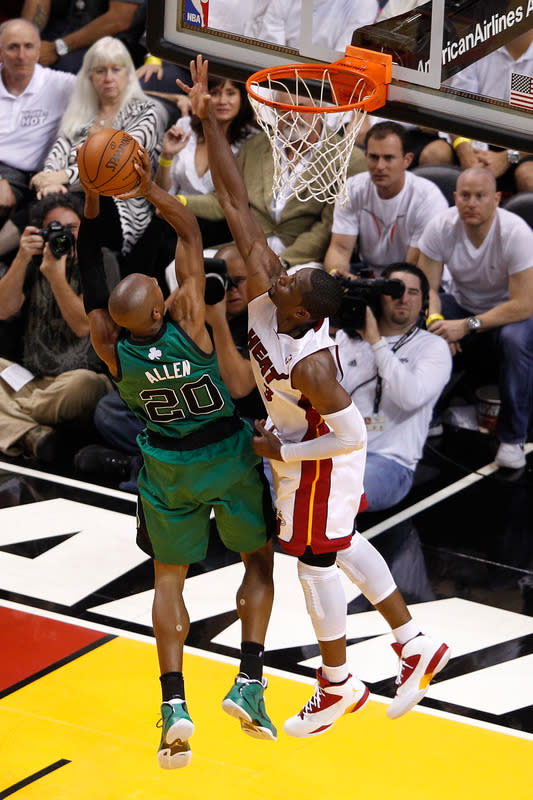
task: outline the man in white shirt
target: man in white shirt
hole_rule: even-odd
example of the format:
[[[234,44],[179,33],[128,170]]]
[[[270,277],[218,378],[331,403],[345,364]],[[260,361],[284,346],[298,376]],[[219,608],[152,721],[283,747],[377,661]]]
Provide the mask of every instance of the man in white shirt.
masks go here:
[[[29,181],[33,173],[42,169],[45,157],[55,139],[60,121],[73,89],[76,80],[74,75],[46,69],[37,64],[40,50],[39,32],[33,24],[21,19],[13,19],[1,24],[0,30],[0,227],[16,208],[22,207],[29,199]]]
[[[419,327],[426,315],[429,297],[429,285],[425,274],[413,264],[400,263],[391,265],[384,270],[382,277],[402,280],[406,289],[398,299],[383,294],[380,298],[378,320],[368,305],[366,309],[366,323],[360,338],[354,338],[341,329],[335,335],[344,376],[341,382],[365,420],[368,436],[367,457],[364,475],[364,488],[369,510],[376,511],[391,507],[401,501],[411,489],[416,466],[422,455],[434,406],[450,377],[453,359],[444,340]]]
[[[533,29],[512,40],[502,47],[475,62],[445,82],[456,89],[479,95],[483,97],[509,102],[513,73],[533,77]],[[451,136],[452,144],[461,167],[487,166],[498,180],[498,188],[505,192],[528,191],[533,190],[533,155],[518,151],[502,149],[490,150],[484,143],[474,142],[463,136]]]
[[[368,171],[347,179],[348,202],[343,206],[335,204],[331,239],[324,261],[327,270],[349,275],[354,251],[357,247],[358,255],[355,260],[379,274],[385,266],[397,262],[416,263],[418,256],[418,241],[430,216],[448,209],[446,198],[434,183],[407,171],[413,157],[405,148],[405,129],[397,123],[385,121],[371,127],[366,137],[365,150]]]
[[[496,180],[488,169],[474,166],[459,175],[455,196],[456,206],[430,220],[420,242],[419,266],[426,274],[430,283],[429,330],[445,339],[454,353],[480,343],[469,341],[470,335],[483,336],[487,346],[495,345],[498,353],[501,408],[499,414],[497,431],[500,444],[496,457],[498,466],[515,469],[525,466],[524,444],[526,440],[533,402],[533,231],[521,217],[498,207],[500,193],[496,191]],[[444,262],[451,274],[452,282],[449,294],[438,295]]]
[[[359,0],[355,3],[351,0],[313,0],[312,27],[311,37],[313,45],[324,47],[344,53],[346,46],[351,44],[352,36],[355,29],[374,23],[379,11],[378,0]],[[301,0],[272,0],[264,14],[257,39],[286,46],[299,50],[302,44],[301,29]]]

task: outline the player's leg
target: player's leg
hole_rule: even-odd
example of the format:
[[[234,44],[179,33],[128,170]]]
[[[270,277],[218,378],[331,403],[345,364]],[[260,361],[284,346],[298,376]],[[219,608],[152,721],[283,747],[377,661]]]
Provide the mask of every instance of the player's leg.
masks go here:
[[[252,468],[236,487],[224,495],[224,503],[215,505],[215,514],[220,537],[229,550],[239,550],[245,569],[243,580],[237,591],[236,604],[242,628],[240,669],[232,687],[221,704],[225,712],[240,720],[242,731],[255,738],[276,740],[277,732],[266,711],[264,701],[264,691],[268,683],[263,676],[264,645],[274,597],[273,574],[273,546],[271,537],[274,529],[275,519],[271,503],[269,487],[260,468]]]
[[[183,672],[183,646],[189,631],[189,616],[183,600],[183,587],[187,572],[188,565],[169,565],[154,561],[155,581],[155,589],[152,613],[154,634],[156,638],[162,692],[161,719],[162,734],[158,754],[158,760],[161,768],[170,769],[187,766],[191,758],[191,752],[188,740],[194,731],[194,725],[189,715],[185,699]]]
[[[192,758],[188,740],[195,730],[187,709],[183,673],[183,649],[189,630],[189,617],[183,598],[183,588],[189,565],[205,558],[208,544],[210,508],[199,504],[195,507],[187,506],[180,492],[186,480],[177,464],[168,464],[145,452],[143,466],[139,475],[140,500],[137,511],[138,521],[137,544],[154,559],[154,597],[152,613],[160,669],[162,693],[161,718],[162,733],[158,753],[160,767],[171,769],[187,766]],[[187,471],[194,479],[194,467],[188,463]],[[152,487],[157,487],[155,494]]]
[[[303,737],[316,736],[327,731],[341,715],[359,710],[368,700],[369,692],[366,686],[350,673],[346,658],[346,598],[335,562],[337,553],[315,555],[308,548],[298,561],[298,575],[304,592],[306,607],[311,619],[322,657],[322,665],[317,671],[317,682],[314,694],[300,711],[284,723],[284,731],[292,736]]]
[[[350,547],[337,553],[337,563],[351,580],[382,615],[391,627],[395,640],[392,646],[399,659],[399,667],[396,681],[397,687],[395,697],[387,711],[389,718],[396,718],[407,712],[423,698],[433,677],[444,668],[450,657],[450,651],[448,645],[422,633],[412,617],[383,557],[369,541],[356,531],[353,537]]]

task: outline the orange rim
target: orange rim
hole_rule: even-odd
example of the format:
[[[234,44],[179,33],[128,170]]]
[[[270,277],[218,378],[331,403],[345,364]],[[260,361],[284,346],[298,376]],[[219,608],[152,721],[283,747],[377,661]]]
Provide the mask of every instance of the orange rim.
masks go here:
[[[252,98],[261,104],[284,111],[296,111],[303,114],[332,113],[345,112],[360,109],[371,111],[384,105],[387,99],[388,85],[391,79],[392,56],[349,46],[347,46],[345,58],[330,64],[300,64],[282,65],[257,71],[246,80],[246,90]],[[330,106],[304,106],[297,104],[286,103],[264,97],[256,91],[255,86],[272,80],[303,79],[323,80],[326,73],[330,84],[340,101]],[[369,92],[362,99],[355,101],[349,100],[359,81],[364,81],[365,86],[361,91]]]

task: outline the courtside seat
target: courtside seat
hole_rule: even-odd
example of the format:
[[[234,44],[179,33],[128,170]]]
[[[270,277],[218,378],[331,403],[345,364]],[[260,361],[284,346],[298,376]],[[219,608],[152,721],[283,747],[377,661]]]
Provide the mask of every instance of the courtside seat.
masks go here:
[[[502,204],[502,207],[509,211],[517,214],[523,218],[528,223],[531,228],[533,228],[533,191],[522,191],[512,196]]]
[[[418,176],[431,180],[438,186],[448,201],[449,206],[454,206],[454,193],[458,176],[463,171],[460,167],[452,165],[441,165],[437,164],[433,165],[428,164],[416,167],[411,171]]]

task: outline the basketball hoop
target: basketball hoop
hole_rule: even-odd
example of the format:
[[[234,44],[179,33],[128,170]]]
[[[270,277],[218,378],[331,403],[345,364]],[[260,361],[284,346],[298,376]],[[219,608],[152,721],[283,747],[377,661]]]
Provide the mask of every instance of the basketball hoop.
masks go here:
[[[343,204],[347,201],[346,186],[347,169],[357,134],[362,126],[367,113],[385,105],[391,74],[392,59],[390,55],[348,46],[344,58],[330,64],[294,64],[262,69],[248,78],[246,87],[259,124],[271,141],[274,163],[273,194],[288,197],[295,195],[301,202],[314,198],[322,202]]]

